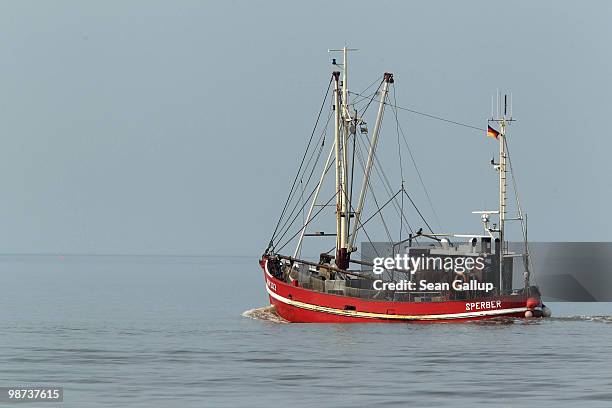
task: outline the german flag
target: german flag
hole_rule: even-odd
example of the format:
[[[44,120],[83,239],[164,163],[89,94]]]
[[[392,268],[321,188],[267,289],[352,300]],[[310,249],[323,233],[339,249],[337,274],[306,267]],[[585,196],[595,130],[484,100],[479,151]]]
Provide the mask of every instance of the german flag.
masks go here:
[[[498,140],[499,132],[494,129],[489,125],[488,124],[487,135],[488,137],[492,137]]]

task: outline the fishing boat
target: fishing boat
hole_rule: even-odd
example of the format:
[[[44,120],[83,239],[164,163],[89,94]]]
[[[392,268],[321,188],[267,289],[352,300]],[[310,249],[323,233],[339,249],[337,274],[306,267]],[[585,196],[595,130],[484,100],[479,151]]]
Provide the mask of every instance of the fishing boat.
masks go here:
[[[508,97],[497,96],[497,113],[492,115],[484,132],[498,142],[498,158],[490,161],[498,176],[499,208],[474,211],[482,223],[481,232],[474,234],[458,234],[434,231],[406,187],[402,162],[411,158],[421,183],[422,179],[411,151],[408,156],[401,150],[400,135],[410,149],[396,114],[402,109],[459,125],[465,124],[400,107],[396,101],[393,73],[386,72],[362,92],[349,91],[348,52],[353,50],[346,47],[328,51],[342,53],[342,62],[332,59],[333,72],[306,149],[270,241],[260,260],[269,300],[278,315],[290,322],[315,323],[402,322],[456,322],[485,319],[547,317],[552,313],[543,303],[537,286],[531,284],[532,271],[527,234],[527,218],[521,208],[508,150],[507,131],[512,121],[512,102],[508,113]],[[397,183],[390,181],[384,170],[378,150],[384,113],[389,109],[393,111],[398,145],[401,176]],[[505,233],[509,221],[519,221],[521,234],[521,252],[511,249]],[[507,204],[508,174],[511,174],[516,214],[509,215]],[[371,133],[365,119],[370,107],[376,107],[376,116]],[[373,234],[384,230],[386,240],[376,241]],[[394,224],[385,217],[389,212],[398,217]],[[310,243],[310,257],[304,248],[306,239]],[[273,202],[275,197],[266,192],[266,199]],[[334,225],[325,232],[316,228]],[[513,271],[522,267],[522,276]],[[321,168],[319,178],[314,172]]]

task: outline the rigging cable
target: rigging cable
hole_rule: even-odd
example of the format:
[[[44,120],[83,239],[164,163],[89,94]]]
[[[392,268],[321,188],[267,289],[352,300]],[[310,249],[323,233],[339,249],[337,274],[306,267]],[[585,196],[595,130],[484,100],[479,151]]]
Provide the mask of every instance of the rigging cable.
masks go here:
[[[373,188],[370,182],[370,180],[368,180],[367,185],[367,189],[368,187],[370,191],[375,204],[377,208],[377,212],[374,213],[374,215],[379,214],[384,228],[388,238],[389,242],[393,243],[393,239],[390,232],[386,222],[382,213],[382,209],[379,205]],[[395,194],[394,196],[389,200],[393,200],[395,198]],[[358,229],[356,232],[357,233]]]
[[[390,106],[394,106],[395,108],[409,112],[426,117],[437,120],[456,125],[481,131],[486,131],[486,129],[468,124],[455,121],[438,116],[422,112],[407,108],[391,104],[388,102],[383,102]],[[366,95],[364,95],[354,92],[349,91],[349,93],[360,96],[364,98],[371,98]]]
[[[521,223],[521,229],[525,250],[524,265],[526,269],[530,272],[530,277],[533,275],[535,283],[537,283],[535,273],[532,273],[533,265],[532,257],[530,253],[527,239],[527,235],[526,226],[523,218],[522,207],[521,209],[519,194],[511,160],[507,142],[505,135],[504,138],[504,143],[512,180],[514,193],[517,206],[518,213]]]
[[[380,82],[376,90],[372,95],[368,95],[363,98],[360,102],[367,99],[369,101],[363,109],[360,116],[362,117],[375,99],[373,98],[380,92],[381,86],[385,83],[381,79]]]
[[[378,167],[375,164],[373,167],[376,173],[379,178],[383,183],[383,187],[387,190],[387,194],[391,197],[390,201],[392,200],[396,212],[401,219],[405,220],[411,232],[413,232],[412,228],[408,222],[404,214],[399,211],[395,197],[397,196],[397,193],[394,195],[390,185],[388,182],[385,184]],[[365,171],[364,159],[360,144],[358,147],[358,152],[359,163],[363,171]],[[377,205],[378,206],[374,190],[370,182],[368,182],[368,186]],[[383,217],[383,224],[389,235],[385,222]],[[357,233],[359,230],[359,226],[356,231]],[[389,241],[393,241],[391,237]],[[367,220],[369,221],[372,217]],[[374,157],[376,158],[376,154]],[[377,213],[373,214],[376,215]]]
[[[380,88],[380,87],[383,82],[382,83],[383,76],[380,76],[374,80],[371,84],[362,91],[361,90],[360,94],[365,94],[369,88],[370,89],[373,86],[378,82],[379,84],[378,88],[372,96],[376,95],[376,94]],[[362,99],[353,102],[353,105],[357,104],[367,99],[371,98],[371,96],[362,96],[360,95]],[[367,104],[371,103],[371,101]]]
[[[381,206],[378,209],[378,211],[371,215],[366,221],[362,222],[360,220],[360,227],[358,227],[358,230],[363,229],[368,222],[372,219],[388,205],[402,190],[399,190],[398,192],[393,195],[390,199]]]
[[[404,178],[400,139],[399,122],[397,113],[397,109],[393,109],[396,122],[396,127],[398,150],[398,156],[400,169],[401,185],[401,189],[404,190]],[[398,242],[402,242],[403,223],[403,219],[404,218],[400,217],[400,223],[399,238]],[[392,83],[393,88],[393,95],[394,103],[397,107],[396,93],[394,83]],[[404,197],[402,194],[401,199],[401,211],[403,214],[404,208]]]
[[[311,170],[306,182],[306,186],[308,186],[316,169],[318,163],[322,152],[324,147],[325,139],[327,132],[327,126],[332,116],[330,112],[325,127],[319,139],[321,142],[319,150],[316,159],[313,163]],[[286,224],[291,220],[301,201],[300,201],[303,197],[303,193],[296,201],[291,211],[280,228],[279,236],[286,227],[290,228],[292,224]],[[316,151],[317,150],[313,150],[305,168],[305,172],[309,168],[313,158]],[[291,202],[295,196],[292,195]]]
[[[310,220],[291,237],[277,250],[280,252],[286,246],[310,224],[316,217],[325,207],[327,205],[337,196],[338,192],[336,192],[315,214],[316,215],[312,216]],[[278,239],[280,240],[279,241],[283,238],[282,237]]]
[[[376,154],[374,154],[374,162],[373,167],[378,177],[382,183],[385,188],[388,195],[391,196],[393,195],[393,190],[390,183],[388,178],[385,173],[383,168]],[[413,230],[405,215],[401,211],[400,207],[397,203],[397,200],[393,200],[393,205],[399,217],[404,219],[409,228],[412,233]],[[362,154],[361,153],[360,149],[358,153]],[[361,164],[364,168],[363,162]]]
[[[318,186],[318,182],[314,190],[311,192],[300,209],[298,209],[302,195],[300,197],[281,226],[279,231],[278,224],[273,237],[273,239],[280,235],[277,241],[282,241],[285,236],[289,231],[291,227],[295,222],[300,213],[305,207],[312,196]],[[327,119],[324,131],[319,139],[323,138],[323,142],[317,156],[307,181],[306,181],[305,185],[308,185],[316,167],[316,163],[318,163],[322,150],[324,141],[324,137],[327,131],[327,126],[329,123],[331,116],[331,112]],[[286,203],[286,207],[288,207],[288,205],[292,200],[294,196],[296,190],[292,190],[288,199],[288,203]],[[305,168],[306,169],[309,167],[315,152],[313,150]],[[287,208],[284,207],[284,213],[280,216],[279,225],[286,213]],[[366,90],[373,86],[373,85],[380,80],[377,78],[374,82],[367,87]],[[365,113],[370,104],[371,98],[363,112]],[[321,110],[317,119],[317,124],[321,115]],[[303,165],[304,157],[300,166],[300,170]],[[331,79],[328,88],[328,93],[330,88],[331,84]],[[307,149],[307,154],[310,144],[310,140]],[[330,166],[325,172],[326,174],[330,167],[331,169],[331,163]],[[282,246],[279,250],[283,248],[288,242]],[[327,93],[323,103],[325,103],[325,99],[327,98]],[[288,241],[290,242],[295,236],[294,236]],[[299,233],[301,230],[297,232]]]
[[[307,145],[307,148],[302,159],[288,196],[274,231],[271,237],[269,242],[268,247],[265,252],[268,252],[269,249],[273,247],[273,241],[275,237],[281,222],[283,218],[285,213],[300,173],[305,160],[317,127],[324,107],[331,88],[333,77],[329,81],[328,85],[323,102],[320,109],[312,132]]]
[[[300,213],[301,209],[296,213],[296,214],[291,221],[289,225],[278,239],[279,243],[289,231]],[[304,202],[302,208],[304,208],[315,193],[319,186],[319,182],[315,187]],[[325,169],[324,174],[326,174],[335,162],[335,159],[330,162],[329,166]],[[315,215],[317,214],[329,204],[329,201],[321,207],[321,208]],[[288,241],[290,242],[297,234]],[[299,233],[303,228],[298,231],[298,235]],[[312,221],[312,217],[309,222]],[[286,245],[286,244],[282,246],[284,247]]]
[[[353,136],[353,150],[352,155],[351,178],[350,194],[351,200],[352,204],[353,188],[354,175],[355,163],[355,156],[357,144],[357,132],[356,128],[357,124],[357,115],[355,121],[355,133]],[[363,93],[373,86],[376,82],[380,82],[376,90],[373,95],[379,92],[380,88],[383,83],[381,77],[378,77],[375,81],[370,84],[362,93]],[[363,118],[363,117],[370,106],[372,102],[372,99],[371,98],[358,116],[359,118]],[[353,103],[356,104],[361,101]]]
[[[438,229],[442,230],[441,223],[438,215],[428,190],[424,182],[423,178],[419,169],[417,165],[411,148],[407,141],[407,139],[399,120],[397,113],[397,108],[393,108],[395,115],[396,123],[398,128],[401,133],[403,139],[418,177],[427,198],[430,207],[438,225]],[[395,96],[395,85],[394,87],[394,98]]]
[[[425,219],[416,205],[408,193],[404,189],[404,192],[408,198],[419,215],[427,227],[429,228],[430,232],[434,233],[432,229]]]

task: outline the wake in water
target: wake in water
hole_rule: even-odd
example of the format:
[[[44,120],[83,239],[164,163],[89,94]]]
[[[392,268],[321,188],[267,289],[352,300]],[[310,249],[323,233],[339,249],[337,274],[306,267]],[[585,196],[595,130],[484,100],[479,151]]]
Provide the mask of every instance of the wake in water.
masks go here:
[[[496,317],[487,319],[479,320],[475,320],[467,322],[465,323],[469,323],[477,325],[484,325],[488,326],[490,325],[494,326],[501,325],[509,325],[514,324],[516,319],[515,318],[503,317]]]
[[[270,306],[252,309],[243,312],[242,316],[258,320],[261,320],[276,323],[290,323],[284,319],[276,313],[274,306],[270,305]]]
[[[574,316],[551,317],[550,320],[557,321],[583,321],[601,323],[612,323],[612,316],[602,315],[596,315],[592,316],[584,315],[578,315]]]

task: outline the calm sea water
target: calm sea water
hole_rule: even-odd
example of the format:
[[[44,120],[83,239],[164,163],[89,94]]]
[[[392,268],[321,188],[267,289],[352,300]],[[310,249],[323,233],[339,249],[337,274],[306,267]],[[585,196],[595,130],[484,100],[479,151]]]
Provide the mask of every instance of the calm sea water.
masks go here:
[[[263,307],[267,305],[263,280],[255,258],[116,257],[1,256],[0,265],[0,386],[46,384],[64,387],[64,403],[31,404],[27,406],[102,407],[147,407],[392,406],[563,406],[612,407],[612,303],[550,303],[555,319],[507,324],[408,324],[310,325],[281,323]]]

